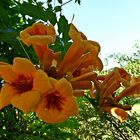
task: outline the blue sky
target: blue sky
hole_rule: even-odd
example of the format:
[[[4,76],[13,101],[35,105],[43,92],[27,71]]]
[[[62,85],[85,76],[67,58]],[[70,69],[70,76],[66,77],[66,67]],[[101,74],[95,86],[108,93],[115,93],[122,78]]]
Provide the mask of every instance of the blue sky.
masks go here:
[[[83,32],[89,38],[87,39],[98,41],[101,46],[101,56],[104,56],[109,53],[119,52],[124,53],[130,53],[131,51],[132,46],[135,42],[135,40],[139,40],[140,42],[140,0],[81,0],[81,5],[75,4],[72,2],[68,4],[63,7],[63,13],[69,21],[70,22],[72,18],[73,14],[75,14],[75,16],[73,22],[79,30]]]

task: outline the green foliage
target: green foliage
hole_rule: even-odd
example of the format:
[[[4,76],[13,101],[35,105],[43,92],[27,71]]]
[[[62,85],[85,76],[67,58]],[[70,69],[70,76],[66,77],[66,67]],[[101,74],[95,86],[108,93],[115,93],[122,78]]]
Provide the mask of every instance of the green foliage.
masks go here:
[[[21,14],[25,16],[26,15],[27,15],[33,18],[33,19],[40,20],[40,19],[46,22],[48,22],[48,20],[51,24],[55,25],[57,21],[56,16],[56,15],[53,10],[52,8],[48,8],[46,9],[41,6],[43,5],[38,4],[36,5],[25,2],[21,4],[18,5],[20,6],[20,10]]]
[[[68,34],[70,26],[68,23],[68,20],[64,17],[66,16],[60,15],[60,17],[58,23],[58,31],[60,36],[62,33],[62,39],[64,40],[61,40],[65,43],[69,40],[71,39],[69,38]]]
[[[127,122],[125,123],[121,123],[116,119],[107,114],[99,114],[88,101],[86,98],[79,98],[78,102],[80,107],[79,109],[79,113],[76,117],[72,117],[68,120],[62,123],[58,124],[47,124],[39,120],[35,117],[34,113],[31,113],[27,115],[12,107],[13,106],[8,106],[0,112],[1,113],[0,118],[0,127],[3,129],[0,129],[0,139],[7,139],[10,137],[11,140],[29,140],[27,139],[36,140],[57,140],[55,139],[61,140],[72,139],[77,140],[81,140],[85,139],[89,140],[93,139],[105,139],[105,140],[109,139],[116,140],[133,139],[134,137],[138,139],[140,138],[139,128],[140,122],[140,117],[138,114],[134,114],[128,118]]]
[[[64,3],[62,0],[58,0],[58,5],[52,6],[53,5],[53,1],[52,0],[48,0],[47,2],[47,6],[45,8],[43,5],[44,3],[39,1],[38,3],[36,0],[30,0],[27,2],[23,1],[23,2],[17,0],[13,1],[14,0],[10,0],[4,1],[6,0],[1,0],[0,3],[0,10],[3,12],[0,12],[0,18],[1,16],[0,23],[0,59],[5,61],[6,62],[12,63],[13,58],[16,56],[27,57],[23,48],[19,42],[17,39],[18,35],[20,31],[28,26],[32,25],[34,22],[41,21],[46,23],[50,23],[54,25],[55,25],[58,30],[59,35],[58,36],[56,42],[54,47],[50,46],[55,51],[62,51],[63,56],[64,56],[66,51],[69,47],[70,45],[69,41],[70,39],[68,35],[69,27],[70,27],[68,21],[62,13],[62,7],[72,1],[69,1]],[[26,47],[25,50],[26,50],[28,54],[33,54],[33,50]],[[30,55],[33,62],[37,62],[36,57],[31,55]]]
[[[75,4],[77,2],[79,5],[81,2],[81,0],[75,0]]]

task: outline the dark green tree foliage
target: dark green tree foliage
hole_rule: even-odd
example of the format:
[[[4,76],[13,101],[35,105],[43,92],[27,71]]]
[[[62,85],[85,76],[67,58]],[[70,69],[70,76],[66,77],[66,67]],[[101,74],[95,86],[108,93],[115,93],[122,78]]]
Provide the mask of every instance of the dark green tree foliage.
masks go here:
[[[57,124],[47,124],[41,121],[35,117],[34,112],[27,115],[18,110],[14,108],[10,105],[1,110],[0,111],[0,140],[50,140],[67,140],[65,139],[82,140],[84,139],[89,140],[96,140],[100,139],[107,140],[121,140],[140,139],[140,128],[139,130],[140,122],[140,117],[137,113],[130,116],[126,123],[121,123],[117,120],[107,114],[99,114],[93,107],[86,98],[78,98],[79,110],[79,114],[76,116],[71,118],[63,123]],[[62,14],[62,10],[66,4],[72,1],[72,0],[68,0],[67,2],[63,2],[63,0],[47,0],[43,3],[39,1],[35,0],[22,1],[20,0],[0,0],[0,60],[5,62],[12,63],[14,57],[16,56],[27,57],[25,50],[31,58],[34,63],[39,62],[33,51],[32,47],[25,47],[18,39],[19,32],[28,26],[35,22],[40,21],[53,24],[58,28],[58,35],[55,44],[50,46],[55,52],[62,51],[64,57],[67,50],[71,44],[70,39],[68,35],[69,27],[69,23],[65,16]],[[136,51],[138,58],[132,59],[135,57],[128,57],[130,60],[126,67],[127,70],[134,74],[139,74],[139,68],[140,67],[136,68],[140,62],[138,59],[140,52]],[[74,2],[80,4],[81,0],[73,0]],[[132,103],[128,98],[124,102],[128,102]],[[126,56],[125,55],[120,55],[124,60]],[[122,62],[119,56],[118,62]],[[54,6],[54,1],[58,4]],[[2,80],[0,84],[2,87]],[[107,72],[106,70],[103,74]],[[128,60],[125,61],[128,62]]]
[[[140,45],[139,47],[140,42],[138,41],[134,44],[133,49],[134,47],[134,53],[132,53],[131,57],[131,61],[128,62],[125,67],[126,69],[127,71],[128,69],[128,72],[135,76],[140,76]]]

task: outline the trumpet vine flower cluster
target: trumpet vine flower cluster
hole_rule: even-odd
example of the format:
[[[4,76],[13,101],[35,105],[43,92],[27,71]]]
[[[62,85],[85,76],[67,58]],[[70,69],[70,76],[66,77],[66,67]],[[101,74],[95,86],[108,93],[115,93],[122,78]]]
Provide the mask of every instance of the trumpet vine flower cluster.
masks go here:
[[[49,44],[54,44],[56,39],[56,32],[53,25],[46,25],[42,23],[34,23],[33,25],[28,27],[20,32],[20,39],[25,45],[29,47],[33,47],[34,51],[39,59],[39,63],[36,67],[28,58],[14,57],[12,65],[4,62],[0,62],[0,75],[4,81],[0,93],[0,109],[1,109],[10,104],[24,112],[24,113],[35,112],[38,118],[47,123],[57,123],[62,122],[69,118],[69,117],[78,113],[78,106],[76,100],[77,96],[85,96],[85,91],[88,92],[88,97],[98,102],[98,110],[102,112],[107,112],[111,114],[117,118],[122,122],[126,120],[127,116],[127,110],[131,110],[131,106],[121,105],[119,102],[122,98],[128,96],[133,97],[134,95],[137,97],[140,91],[140,80],[134,80],[137,78],[133,78],[122,68],[115,68],[106,75],[104,76],[97,74],[97,70],[101,71],[103,68],[103,64],[100,58],[99,59],[100,46],[97,41],[88,40],[86,36],[81,32],[72,24],[70,25],[69,36],[72,41],[72,43],[65,55],[63,59],[61,52],[55,52],[49,48]],[[121,86],[125,87],[123,91],[116,95],[116,90]]]

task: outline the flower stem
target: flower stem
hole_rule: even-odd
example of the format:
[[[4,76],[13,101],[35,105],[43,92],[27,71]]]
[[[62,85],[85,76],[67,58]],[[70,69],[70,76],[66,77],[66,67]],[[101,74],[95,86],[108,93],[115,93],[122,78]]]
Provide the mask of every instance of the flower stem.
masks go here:
[[[28,59],[31,61],[31,59],[24,47],[21,42],[18,36],[17,39],[20,45]]]

